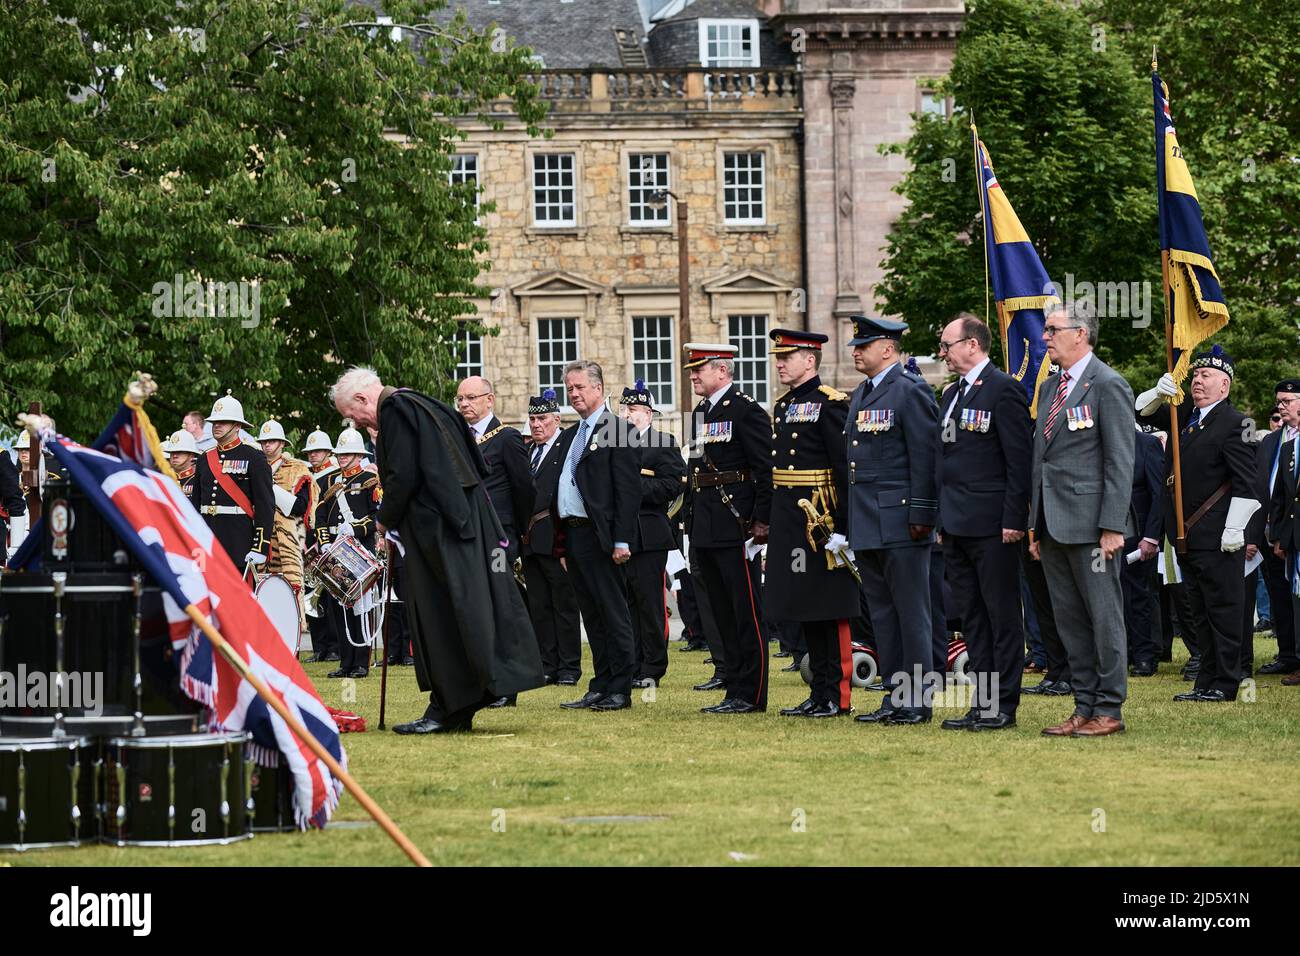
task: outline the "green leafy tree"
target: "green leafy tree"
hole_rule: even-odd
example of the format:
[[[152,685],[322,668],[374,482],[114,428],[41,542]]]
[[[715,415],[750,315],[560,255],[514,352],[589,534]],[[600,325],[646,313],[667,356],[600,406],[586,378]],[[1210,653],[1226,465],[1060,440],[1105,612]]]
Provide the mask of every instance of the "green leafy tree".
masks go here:
[[[275,415],[297,436],[336,419],[324,391],[345,364],[370,363],[392,381],[446,395],[453,362],[456,318],[472,313],[487,246],[468,187],[450,186],[447,176],[463,117],[497,124],[492,105],[505,100],[533,136],[546,112],[528,78],[530,52],[469,28],[462,16],[432,18],[432,2],[385,1],[392,24],[377,24],[371,10],[339,0],[49,0],[0,6],[0,344],[5,366],[0,409],[8,421],[32,399],[42,400],[67,434],[90,438],[99,430],[135,368],[152,372],[162,385],[153,414],[164,429],[189,406],[206,410],[214,395],[233,389],[253,422]],[[234,301],[209,294],[208,282],[227,284]]]

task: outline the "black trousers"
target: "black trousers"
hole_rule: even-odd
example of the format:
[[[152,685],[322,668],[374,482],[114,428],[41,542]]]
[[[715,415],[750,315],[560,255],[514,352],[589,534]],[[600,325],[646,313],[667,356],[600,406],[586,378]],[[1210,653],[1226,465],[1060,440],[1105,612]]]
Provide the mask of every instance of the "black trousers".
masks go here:
[[[1244,550],[1228,554],[1218,550],[1196,549],[1179,556],[1190,612],[1190,629],[1194,634],[1200,653],[1200,668],[1195,687],[1203,690],[1220,689],[1230,701],[1236,697],[1241,677],[1241,637],[1244,567]]]
[[[581,641],[579,608],[572,581],[556,557],[530,554],[523,557],[523,572],[527,586],[529,615],[537,638],[544,673],[559,678],[571,678],[576,681],[581,676]]]
[[[1185,582],[1161,585],[1160,607],[1162,632],[1162,657],[1171,657],[1173,641],[1176,635],[1182,639],[1192,658],[1199,658],[1199,650],[1195,631],[1191,624],[1192,616]]]
[[[609,553],[599,542],[594,526],[589,524],[566,525],[566,565],[586,628],[592,654],[593,676],[589,684],[589,691],[607,695],[617,694],[630,695],[634,666],[634,640],[628,603],[625,568],[614,563]]]
[[[1154,598],[1152,590],[1155,585],[1153,577],[1157,575],[1159,555],[1151,560],[1121,564],[1121,583],[1124,601],[1124,617],[1127,635],[1128,658],[1131,663],[1155,663],[1160,655],[1159,645],[1155,642],[1151,625]],[[1138,548],[1140,537],[1126,539],[1123,556]]]
[[[724,644],[720,632],[721,622],[708,588],[704,582],[700,561],[700,549],[691,544],[689,559],[689,570],[693,580],[695,597],[700,610],[704,631],[701,636],[708,645],[709,655],[713,662],[714,676],[725,680],[727,675],[727,662]]]
[[[336,653],[338,649],[329,620],[329,605],[336,603],[333,598],[326,594],[321,594],[317,603],[319,616],[314,617],[308,616],[307,620],[314,654],[322,658],[332,652]]]
[[[1285,560],[1278,558],[1269,546],[1265,550],[1261,569],[1269,596],[1271,621],[1278,646],[1278,660],[1300,669],[1300,657],[1297,653],[1295,623],[1297,615],[1290,584],[1287,578]]]
[[[714,615],[726,668],[727,698],[749,702],[761,709],[766,709],[768,682],[768,655],[765,635],[761,625],[758,595],[761,587],[753,575],[752,565],[745,559],[743,544],[722,547],[692,547],[693,555],[698,555],[699,573],[696,583],[702,583]],[[719,658],[715,655],[715,667]]]
[[[635,640],[635,676],[661,681],[668,667],[667,645],[669,636],[667,598],[667,580],[665,571],[667,551],[634,552],[627,566],[628,599]]]
[[[1254,671],[1254,631],[1257,590],[1261,570],[1257,568],[1243,579],[1243,605],[1241,639],[1241,648],[1239,672],[1242,677],[1250,677]]]
[[[851,696],[853,667],[850,628],[847,620],[803,621],[800,627],[806,645],[812,677],[809,697],[817,703],[833,703],[842,709],[851,707]]]
[[[1044,675],[1046,681],[1072,681],[1072,676],[1065,648],[1056,625],[1051,599],[1041,561],[1034,561],[1028,554],[1028,534],[1022,541],[1022,564],[1033,601],[1041,638],[1047,659],[1047,669]]]
[[[1004,544],[1000,535],[975,537],[944,534],[945,572],[950,594],[956,607],[976,684],[977,695],[972,704],[975,709],[986,713],[996,705],[998,712],[1014,716],[1019,703],[1025,644],[1019,582],[1019,544]],[[996,679],[997,701],[991,698]],[[990,692],[988,700],[980,697],[982,691]]]
[[[809,651],[804,632],[804,623],[795,621],[777,621],[769,618],[766,622],[768,633],[776,636],[782,651],[791,654],[794,661],[798,661]]]
[[[332,630],[338,642],[338,650],[340,657],[339,669],[348,670],[359,668],[368,670],[370,661],[370,649],[369,645],[356,646],[352,643],[362,641],[362,629],[361,618],[353,614],[336,601],[331,601],[328,613]]]
[[[959,616],[947,593],[944,547],[937,543],[931,546],[930,563],[931,614],[933,666],[934,672],[941,675],[946,673],[950,630],[961,630]]]

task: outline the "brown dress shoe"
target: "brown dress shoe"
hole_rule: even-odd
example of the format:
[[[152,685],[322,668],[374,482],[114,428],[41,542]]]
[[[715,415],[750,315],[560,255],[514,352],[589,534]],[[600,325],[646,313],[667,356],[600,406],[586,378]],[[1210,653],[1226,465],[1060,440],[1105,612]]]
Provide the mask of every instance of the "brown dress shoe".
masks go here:
[[[1045,728],[1041,731],[1042,735],[1057,736],[1071,736],[1079,728],[1088,722],[1089,718],[1076,714],[1074,714],[1063,723],[1053,726]]]
[[[1286,686],[1295,686],[1300,685],[1300,669],[1283,678],[1280,683]]]
[[[1125,726],[1121,720],[1105,716],[1095,716],[1073,732],[1072,737],[1096,737],[1109,735],[1125,731]]]

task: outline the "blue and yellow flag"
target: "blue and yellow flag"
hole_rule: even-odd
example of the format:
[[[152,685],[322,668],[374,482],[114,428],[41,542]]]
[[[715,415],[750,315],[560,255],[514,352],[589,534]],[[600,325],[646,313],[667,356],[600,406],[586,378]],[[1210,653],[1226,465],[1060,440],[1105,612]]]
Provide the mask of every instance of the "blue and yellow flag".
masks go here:
[[[1046,310],[1060,300],[1032,243],[996,178],[987,149],[972,125],[972,135],[981,168],[980,197],[984,221],[986,251],[995,300],[1001,304],[1002,333],[1007,344],[1007,371],[1023,384],[1031,406],[1031,414],[1036,415],[1036,399],[1039,385],[1047,377],[1050,364],[1042,336]]]
[[[1161,249],[1168,252],[1172,340],[1175,362],[1173,377],[1180,384],[1187,373],[1192,350],[1228,323],[1229,313],[1211,256],[1199,202],[1183,152],[1178,143],[1169,107],[1167,87],[1153,69],[1153,81],[1160,238]]]

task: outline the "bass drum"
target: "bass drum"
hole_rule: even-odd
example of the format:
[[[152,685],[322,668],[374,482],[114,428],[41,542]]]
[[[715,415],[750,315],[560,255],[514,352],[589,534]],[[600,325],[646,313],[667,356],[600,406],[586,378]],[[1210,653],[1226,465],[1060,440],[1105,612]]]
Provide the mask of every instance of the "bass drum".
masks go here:
[[[249,733],[230,733],[111,739],[105,743],[103,832],[105,841],[116,845],[166,846],[224,845],[251,838],[248,781],[252,766],[245,754]]]
[[[0,737],[0,849],[21,850],[42,847],[72,847],[96,841],[100,765],[97,745],[87,737],[13,739]]]
[[[291,653],[297,656],[301,639],[301,614],[296,593],[287,579],[281,575],[271,574],[262,578],[255,589],[255,598],[273,624]]]
[[[251,771],[250,790],[253,809],[252,828],[253,832],[288,832],[297,830],[292,809],[292,774],[287,767],[265,768],[256,765]]]

